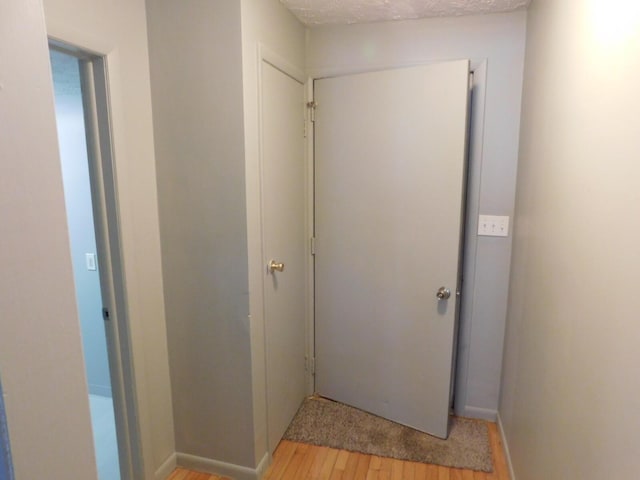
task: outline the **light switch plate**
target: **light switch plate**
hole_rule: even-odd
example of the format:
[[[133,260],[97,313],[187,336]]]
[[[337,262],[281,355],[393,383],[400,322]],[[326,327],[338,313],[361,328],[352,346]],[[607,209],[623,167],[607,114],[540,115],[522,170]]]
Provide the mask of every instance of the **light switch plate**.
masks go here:
[[[96,258],[96,254],[94,253],[87,253],[85,254],[86,262],[86,266],[87,270],[92,271],[93,271],[97,270]]]
[[[492,236],[507,237],[509,234],[509,216],[479,215],[478,235],[483,236]]]

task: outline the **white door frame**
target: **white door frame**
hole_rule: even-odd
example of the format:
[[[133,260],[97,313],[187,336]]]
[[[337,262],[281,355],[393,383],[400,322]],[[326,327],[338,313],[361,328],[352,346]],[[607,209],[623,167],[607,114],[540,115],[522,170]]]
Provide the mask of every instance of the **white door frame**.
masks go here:
[[[453,379],[453,408],[456,415],[464,415],[468,390],[469,352],[469,343],[471,334],[474,300],[474,286],[471,280],[475,275],[479,202],[481,184],[480,175],[482,169],[485,98],[487,79],[487,59],[478,60],[470,59],[470,70],[472,74],[472,95],[470,101],[470,111],[468,146],[467,174],[464,227],[464,237],[462,243],[462,279],[469,279],[462,282],[461,293],[454,350]],[[309,286],[307,338],[309,365],[309,393],[315,393],[315,317],[314,256],[309,254]],[[332,68],[322,69],[306,79],[307,102],[312,103],[314,98],[314,80],[323,78],[437,63],[435,61],[375,65],[365,68]],[[309,232],[310,244],[315,232],[314,207],[315,192],[314,167],[314,140],[311,108],[307,111],[307,155],[308,187],[307,208],[309,221],[307,227]],[[442,58],[437,61],[458,60]]]
[[[97,249],[100,262],[100,281],[104,313],[104,320],[117,435],[121,480],[145,479],[143,465],[138,403],[135,393],[135,379],[131,335],[128,318],[128,311],[122,252],[118,203],[109,101],[109,84],[106,55],[102,55],[57,39],[49,38],[50,48],[78,58],[80,64],[88,159]]]
[[[263,89],[262,70],[262,63],[266,63],[302,84],[306,88],[307,77],[302,71],[271,50],[263,44],[258,43],[258,112],[259,150],[258,161],[260,188],[259,196],[260,200],[260,235],[262,267],[265,268],[269,260],[264,248],[265,244],[264,194],[265,190],[264,183],[264,161],[263,154],[262,93]],[[265,389],[264,393],[266,406],[266,414],[268,418],[269,407],[267,398],[266,357],[267,346],[266,323],[266,288],[264,276],[261,272],[261,298],[263,330],[263,346],[265,353]],[[305,336],[309,338],[309,326],[314,324],[309,316],[314,311],[308,307],[309,301],[313,299],[313,291],[310,284],[307,280],[306,297],[307,310],[305,317],[305,328],[307,332]],[[307,394],[313,393],[313,376],[307,367]],[[305,213],[306,211],[305,226],[313,225],[312,217],[309,217],[309,208],[306,204]],[[309,178],[310,173],[307,167],[305,173],[307,185],[313,184],[313,177]],[[267,434],[265,438],[269,439],[269,421],[265,419]],[[307,266],[307,271],[311,272],[308,276],[312,278],[312,263]],[[266,445],[269,452],[275,450],[275,445]],[[308,342],[305,346],[306,357],[308,360],[309,345]],[[305,198],[310,199],[310,191],[307,186]],[[309,166],[307,155],[305,154],[305,166]],[[308,125],[304,130],[308,136],[309,130]],[[307,229],[307,237],[312,238]],[[301,121],[303,118],[303,112],[301,112]],[[306,252],[309,253],[309,245]]]

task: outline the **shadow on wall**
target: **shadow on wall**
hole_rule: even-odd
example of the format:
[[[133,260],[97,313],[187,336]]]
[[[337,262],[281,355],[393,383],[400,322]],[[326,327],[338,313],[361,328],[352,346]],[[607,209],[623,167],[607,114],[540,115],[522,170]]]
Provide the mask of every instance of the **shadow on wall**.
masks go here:
[[[0,383],[0,480],[12,480],[14,479],[8,433],[4,403],[4,396],[1,381]]]

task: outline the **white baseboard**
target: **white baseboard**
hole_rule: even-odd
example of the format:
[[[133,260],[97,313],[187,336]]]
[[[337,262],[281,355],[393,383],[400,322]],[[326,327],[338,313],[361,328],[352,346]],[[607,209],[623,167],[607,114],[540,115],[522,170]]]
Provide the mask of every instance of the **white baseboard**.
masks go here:
[[[265,475],[266,471],[272,462],[272,458],[270,454],[267,452],[259,463],[256,469],[257,474],[257,478],[260,480]]]
[[[496,422],[498,414],[496,410],[482,408],[470,406],[464,406],[463,416],[466,417],[479,419],[486,420],[492,422]]]
[[[498,411],[497,418],[497,423],[499,431],[502,441],[504,452],[508,467],[511,480],[516,480],[512,462],[508,442],[504,430],[501,418]]]
[[[175,469],[177,465],[177,457],[176,453],[172,453],[155,472],[155,480],[166,480],[171,474]]]
[[[270,462],[269,454],[266,454],[255,469],[211,459],[182,453],[177,453],[177,465],[185,468],[212,474],[225,476],[235,480],[261,480]]]

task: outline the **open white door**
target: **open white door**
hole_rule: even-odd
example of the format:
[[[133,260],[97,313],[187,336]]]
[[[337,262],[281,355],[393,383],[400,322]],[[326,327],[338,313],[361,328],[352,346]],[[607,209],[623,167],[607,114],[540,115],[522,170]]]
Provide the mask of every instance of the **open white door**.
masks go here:
[[[323,79],[315,81],[315,186],[316,390],[320,394],[443,438],[447,438],[457,301],[465,176],[468,103],[469,61],[454,62]],[[441,287],[450,291],[450,298],[435,297]]]
[[[305,396],[306,380],[305,365],[306,269],[305,184],[304,128],[305,98],[303,83],[263,60],[261,77],[262,205],[263,210],[265,314],[268,440],[270,452],[274,451]],[[271,261],[279,265],[269,268]]]

